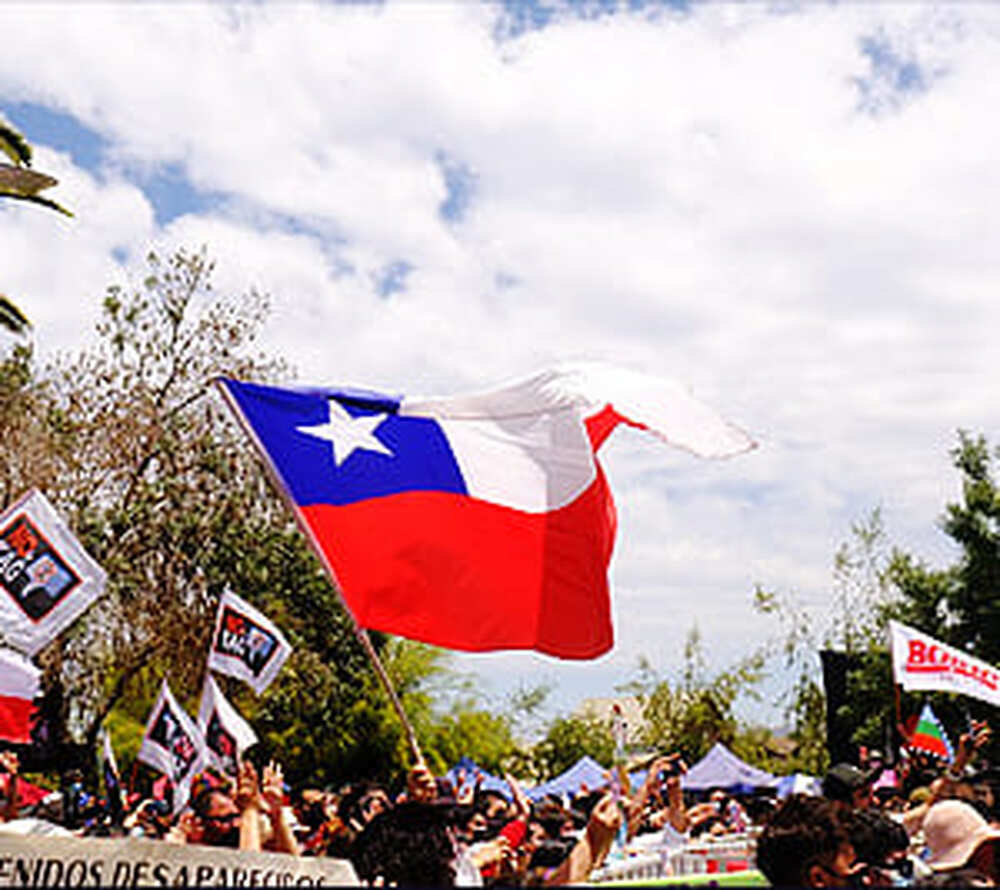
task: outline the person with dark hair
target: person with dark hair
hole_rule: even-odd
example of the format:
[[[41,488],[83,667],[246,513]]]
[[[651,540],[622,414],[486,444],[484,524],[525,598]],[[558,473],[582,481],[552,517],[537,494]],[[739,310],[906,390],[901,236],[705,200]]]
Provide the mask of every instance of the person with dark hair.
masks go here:
[[[913,862],[908,858],[909,838],[903,826],[878,810],[854,810],[845,818],[845,827],[851,844],[859,861],[866,863],[866,877],[872,885],[888,886],[893,884],[897,878],[908,880],[914,875]]]
[[[773,885],[814,887],[845,886],[851,882],[857,872],[854,850],[833,802],[821,798],[795,793],[786,799],[769,820],[757,842],[757,865]]]
[[[433,804],[416,801],[408,801],[377,814],[357,837],[351,849],[350,857],[358,876],[364,883],[403,886],[454,886],[457,873],[457,849],[449,827],[446,809]]]
[[[875,779],[874,775],[848,763],[838,763],[828,771],[822,782],[822,790],[823,796],[837,804],[839,811],[844,812],[853,809],[863,809],[872,806],[872,785]]]
[[[391,808],[392,804],[388,794],[382,786],[372,783],[363,782],[352,786],[341,798],[337,813],[341,821],[355,832],[361,832],[369,822],[381,813]]]
[[[298,855],[299,847],[286,817],[283,805],[283,778],[280,766],[272,762],[265,767],[261,782],[252,763],[244,760],[240,765],[236,795],[231,795],[221,787],[207,787],[198,792],[190,804],[167,833],[166,840],[176,844],[202,844],[213,846],[231,847],[258,852],[266,847],[270,850]]]

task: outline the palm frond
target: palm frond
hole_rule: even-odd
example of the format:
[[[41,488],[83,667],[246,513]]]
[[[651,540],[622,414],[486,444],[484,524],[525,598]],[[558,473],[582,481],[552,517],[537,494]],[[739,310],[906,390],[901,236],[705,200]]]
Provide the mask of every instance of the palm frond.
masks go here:
[[[31,327],[30,323],[25,315],[4,295],[0,293],[0,326],[16,334],[23,334]]]
[[[75,215],[69,210],[53,200],[36,195],[26,195],[14,193],[6,193],[0,190],[0,197],[5,197],[14,200],[19,200],[40,205],[61,213],[69,217],[73,217]]]
[[[8,124],[0,121],[0,150],[16,164],[30,167],[32,155],[32,149],[21,133]]]
[[[0,194],[7,196],[29,196],[34,195],[57,184],[58,180],[46,174],[26,168],[0,163]]]

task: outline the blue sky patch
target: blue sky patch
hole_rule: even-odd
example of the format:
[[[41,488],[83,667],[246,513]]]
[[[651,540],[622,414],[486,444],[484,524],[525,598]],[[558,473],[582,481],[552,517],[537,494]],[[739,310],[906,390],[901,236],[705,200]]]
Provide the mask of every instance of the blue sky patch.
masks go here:
[[[213,207],[219,202],[219,196],[208,192],[203,192],[193,186],[178,163],[157,166],[153,171],[134,173],[129,178],[134,180],[153,206],[156,223],[162,227],[183,215],[203,213]]]
[[[439,151],[434,157],[443,178],[447,193],[445,200],[439,206],[438,211],[441,218],[448,222],[459,222],[463,220],[475,194],[477,182],[477,177],[473,170],[459,160],[453,158],[443,151]]]
[[[540,30],[561,19],[574,18],[585,20],[594,20],[617,14],[642,13],[654,14],[664,11],[687,11],[693,5],[693,0],[502,0],[499,13],[494,27],[494,37],[498,40],[512,39],[531,31]]]
[[[926,91],[935,72],[926,72],[917,59],[908,57],[894,47],[885,34],[862,37],[859,43],[860,52],[869,62],[870,70],[866,75],[854,80],[859,93],[859,110],[874,115],[896,110],[908,100]]]
[[[372,275],[375,291],[380,297],[387,298],[396,293],[403,292],[407,289],[407,278],[410,272],[415,268],[413,264],[405,260],[397,260],[387,264]]]
[[[69,155],[76,165],[92,173],[96,173],[101,165],[103,154],[109,143],[100,134],[81,123],[71,115],[36,103],[0,101],[0,113],[21,132],[32,146],[44,145]]]

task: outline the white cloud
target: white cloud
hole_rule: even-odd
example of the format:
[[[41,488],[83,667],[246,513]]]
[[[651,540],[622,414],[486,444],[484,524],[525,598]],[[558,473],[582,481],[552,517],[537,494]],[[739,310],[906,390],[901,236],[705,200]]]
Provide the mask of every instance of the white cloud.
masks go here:
[[[950,555],[932,523],[956,487],[946,454],[960,425],[995,437],[997,418],[991,343],[1000,315],[993,291],[1000,265],[990,239],[999,226],[995,64],[1000,18],[994,6],[806,5],[776,15],[763,6],[704,4],[688,13],[564,20],[501,45],[493,41],[490,6],[406,2],[382,5],[0,5],[6,52],[0,62],[0,103],[31,99],[70,112],[109,141],[106,168],[94,175],[41,148],[37,165],[60,176],[59,197],[78,213],[67,223],[29,207],[0,213],[4,279],[11,294],[46,294],[45,306],[24,298],[44,344],[69,345],[95,316],[96,298],[119,272],[115,247],[141,257],[147,243],[207,245],[219,260],[220,285],[240,291],[253,283],[275,295],[275,314],[266,342],[292,359],[305,377],[428,392],[478,387],[564,357],[608,357],[680,378],[762,440],[759,452],[722,464],[702,464],[633,438],[608,456],[623,522],[615,565],[620,649],[594,665],[561,666],[536,656],[493,656],[470,660],[487,671],[551,672],[570,690],[609,689],[639,653],[659,645],[667,668],[694,616],[720,660],[766,628],[746,606],[753,583],[799,590],[813,603],[825,597],[833,549],[859,516],[881,503],[893,537],[939,560]],[[223,199],[156,229],[149,202],[128,177],[170,165],[182,170],[193,187]],[[476,192],[461,222],[447,222],[438,213],[448,194],[436,158],[441,151],[475,175]],[[373,290],[376,273],[397,260],[412,264],[404,291],[383,300]],[[862,51],[865,39],[892,50],[891,66]],[[903,65],[920,72],[920,88],[898,89]]]

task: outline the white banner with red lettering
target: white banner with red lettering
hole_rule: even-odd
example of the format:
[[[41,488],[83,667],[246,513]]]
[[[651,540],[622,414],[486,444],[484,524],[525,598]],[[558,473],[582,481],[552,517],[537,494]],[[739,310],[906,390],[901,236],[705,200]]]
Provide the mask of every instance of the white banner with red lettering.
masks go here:
[[[1000,708],[1000,669],[905,625],[891,620],[890,627],[894,680],[906,690],[947,692],[960,694],[984,700]]]

